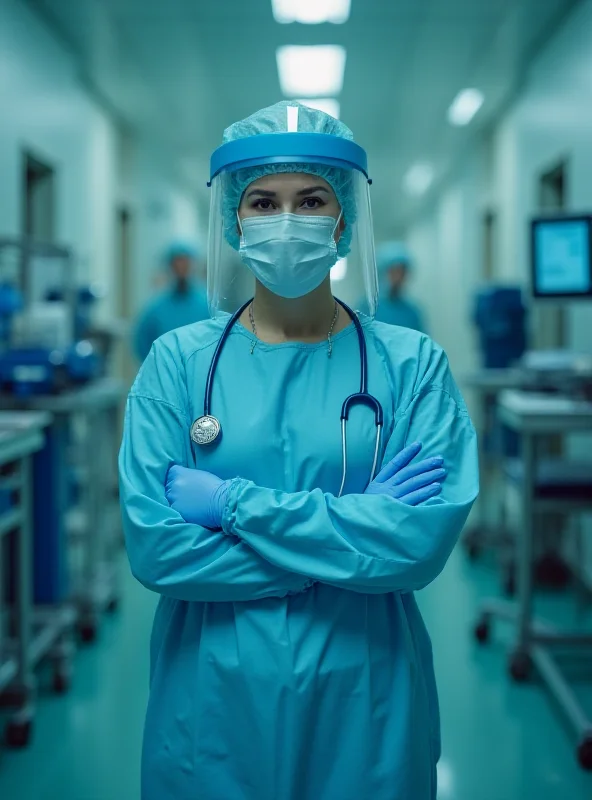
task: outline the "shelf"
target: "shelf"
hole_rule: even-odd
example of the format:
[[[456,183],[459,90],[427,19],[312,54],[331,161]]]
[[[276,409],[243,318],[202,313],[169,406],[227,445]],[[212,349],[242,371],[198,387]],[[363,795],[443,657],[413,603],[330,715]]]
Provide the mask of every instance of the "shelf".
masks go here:
[[[12,530],[19,527],[22,524],[23,518],[22,510],[18,507],[7,512],[0,517],[0,538]]]
[[[15,658],[9,657],[3,659],[0,656],[0,693],[6,689],[14,680],[17,674],[17,662]]]

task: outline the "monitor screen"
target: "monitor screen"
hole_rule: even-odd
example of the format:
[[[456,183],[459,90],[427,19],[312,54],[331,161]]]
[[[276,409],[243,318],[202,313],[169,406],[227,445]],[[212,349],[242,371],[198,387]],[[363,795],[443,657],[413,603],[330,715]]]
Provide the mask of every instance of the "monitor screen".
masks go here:
[[[559,298],[564,297],[592,297],[592,235],[592,217],[562,217],[553,219],[549,218],[532,220],[532,264],[533,294],[537,297]]]

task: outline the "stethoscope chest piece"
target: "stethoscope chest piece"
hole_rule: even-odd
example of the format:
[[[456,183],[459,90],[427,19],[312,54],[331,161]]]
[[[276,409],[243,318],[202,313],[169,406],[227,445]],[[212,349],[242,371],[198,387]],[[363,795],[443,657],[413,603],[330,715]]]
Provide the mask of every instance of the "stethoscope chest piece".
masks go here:
[[[215,417],[211,415],[205,415],[196,419],[191,426],[190,433],[191,440],[198,445],[209,445],[217,440],[221,432],[221,426],[219,420]]]

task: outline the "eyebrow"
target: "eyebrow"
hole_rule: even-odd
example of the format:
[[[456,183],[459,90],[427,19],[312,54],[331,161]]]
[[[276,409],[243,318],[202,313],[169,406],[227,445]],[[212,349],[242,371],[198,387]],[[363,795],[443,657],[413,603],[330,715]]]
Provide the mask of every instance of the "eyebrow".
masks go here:
[[[255,195],[259,195],[265,197],[276,197],[276,192],[260,189],[253,189],[252,191],[248,192],[247,197],[251,197]]]
[[[302,196],[308,194],[320,191],[327,193],[329,193],[329,191],[326,187],[318,185],[320,186],[314,186],[305,188],[297,192],[297,196]]]
[[[250,198],[256,195],[269,198],[275,197],[277,193],[273,191],[258,189],[254,189],[247,193],[247,198]],[[302,196],[320,191],[324,192],[328,194],[329,190],[326,187],[318,186],[307,187],[297,192],[297,196]]]

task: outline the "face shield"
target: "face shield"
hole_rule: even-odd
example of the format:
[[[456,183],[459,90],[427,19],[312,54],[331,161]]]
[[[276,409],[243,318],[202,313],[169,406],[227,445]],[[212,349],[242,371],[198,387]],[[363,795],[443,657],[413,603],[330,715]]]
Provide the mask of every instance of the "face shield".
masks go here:
[[[331,271],[333,292],[338,296],[344,293],[353,298],[365,297],[366,306],[372,316],[376,312],[378,289],[369,189],[371,182],[368,178],[366,152],[354,142],[332,134],[293,132],[276,132],[245,137],[224,144],[213,153],[211,161],[211,195],[207,270],[208,300],[211,316],[235,311],[254,295],[255,278],[239,256],[241,237],[238,212],[244,192],[254,182],[268,175],[296,173],[322,178],[332,188],[339,205],[335,218],[336,226],[341,215],[340,235],[337,244],[337,262]],[[308,210],[298,208],[295,213],[305,215]]]

